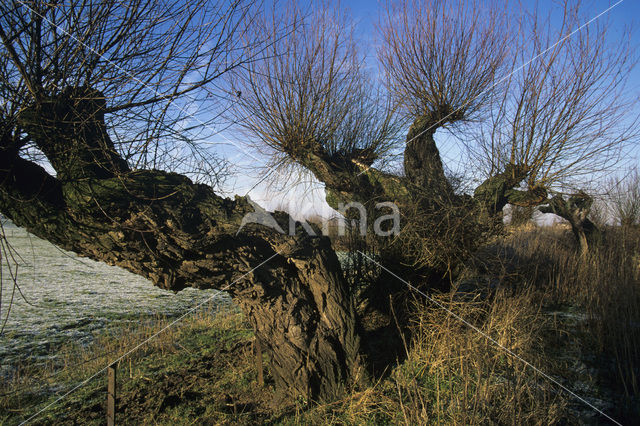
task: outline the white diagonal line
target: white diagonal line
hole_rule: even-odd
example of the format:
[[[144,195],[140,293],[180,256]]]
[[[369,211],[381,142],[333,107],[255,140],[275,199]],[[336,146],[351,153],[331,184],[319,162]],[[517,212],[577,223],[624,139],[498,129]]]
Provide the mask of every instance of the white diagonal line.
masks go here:
[[[552,45],[548,47],[520,66],[513,70],[495,83],[489,88],[472,97],[461,106],[451,112],[406,142],[408,144],[441,123],[479,97],[493,90],[496,86],[509,78],[514,74],[533,62],[554,48],[559,44],[565,41],[613,9],[623,2],[625,0],[620,0],[609,7],[570,33],[560,39]],[[358,176],[367,171],[370,167],[359,173]]]
[[[614,419],[582,397],[578,395],[560,383],[555,379],[501,344],[493,338],[449,309],[437,300],[431,297],[408,282],[363,252],[358,250],[360,254],[386,271],[409,287],[409,288],[418,293],[469,327],[473,330],[481,335],[504,351],[509,355],[525,364],[536,372],[560,387],[562,389],[614,423],[620,426],[623,426]]]
[[[125,353],[91,376],[83,381],[61,396],[19,424],[23,425],[34,419],[42,413],[68,396],[75,391],[89,382],[100,374],[107,370],[109,366],[120,361],[168,329],[182,320],[187,316],[204,304],[210,302],[232,286],[268,262],[281,253],[278,251],[270,257],[223,288],[219,290],[219,292],[199,303],[195,306],[191,308],[179,317]]]
[[[167,96],[135,76],[130,72],[126,71],[122,67],[79,39],[70,32],[56,24],[38,11],[35,10],[22,0],[17,1],[35,14],[57,29],[66,34],[72,39],[92,52],[99,57],[131,77],[135,81],[139,83],[146,88],[151,90],[155,95],[160,97]],[[211,131],[215,134],[219,135],[232,145],[254,160],[259,162],[261,161],[235,142],[226,137],[226,136],[202,121],[196,116],[191,114],[186,110],[186,106],[183,107],[176,105],[176,108],[181,112],[186,114],[200,124],[206,129]]]

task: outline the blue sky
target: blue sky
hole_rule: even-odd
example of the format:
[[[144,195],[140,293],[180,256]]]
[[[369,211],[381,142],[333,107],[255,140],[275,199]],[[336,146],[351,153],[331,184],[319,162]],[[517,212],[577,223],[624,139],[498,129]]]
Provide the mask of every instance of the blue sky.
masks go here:
[[[332,212],[324,202],[324,192],[320,183],[307,181],[303,186],[288,185],[285,190],[275,190],[262,183],[254,187],[260,180],[260,175],[250,171],[257,162],[254,153],[240,150],[228,144],[225,151],[234,165],[238,166],[238,177],[232,180],[228,188],[229,193],[248,194],[268,209],[279,207],[285,207],[291,212],[300,216],[318,214],[326,216]],[[340,6],[348,10],[357,23],[356,34],[366,52],[368,65],[375,73],[377,65],[375,44],[376,34],[375,26],[378,22],[378,16],[384,2],[373,0],[342,0]],[[608,18],[614,32],[632,24],[638,26],[637,18],[640,14],[640,0],[623,0],[601,18]],[[459,148],[455,140],[438,131],[436,139],[445,163],[454,170],[465,167],[463,151]],[[583,10],[588,19],[595,17],[617,2],[594,0],[584,3]],[[640,99],[640,66],[638,66],[631,77],[629,89]],[[637,163],[639,148],[632,154],[635,158],[628,158],[627,164]],[[553,2],[540,1],[541,12]],[[533,6],[534,1],[525,1],[525,6]],[[637,28],[635,38],[640,42]],[[224,138],[233,139],[235,138],[230,134]]]

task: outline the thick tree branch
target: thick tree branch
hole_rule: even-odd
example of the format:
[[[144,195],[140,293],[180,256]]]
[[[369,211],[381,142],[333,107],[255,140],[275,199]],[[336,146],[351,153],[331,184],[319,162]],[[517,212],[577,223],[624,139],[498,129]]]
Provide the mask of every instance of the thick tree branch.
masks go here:
[[[127,171],[113,150],[94,98],[70,100],[75,109],[56,99],[28,111],[28,130],[65,180],[52,179],[41,167],[16,157],[0,166],[0,211],[20,226],[61,247],[87,257],[121,267],[149,279],[159,287],[175,291],[188,287],[226,289],[241,307],[256,330],[257,336],[270,352],[274,377],[279,392],[312,399],[333,397],[354,377],[357,366],[359,342],[355,329],[355,315],[351,296],[335,253],[326,237],[310,237],[299,227],[295,236],[283,235],[261,225],[249,224],[241,228],[243,217],[254,210],[245,198],[225,199],[216,195],[210,187],[192,182],[184,176],[158,171]],[[281,228],[288,229],[288,216],[280,216]]]
[[[70,88],[57,95],[45,98],[22,111],[18,119],[19,123],[36,143],[39,148],[47,157],[56,171],[60,179],[65,180],[87,178],[108,178],[130,170],[127,164],[118,154],[107,132],[104,120],[105,99],[103,94],[93,89],[82,88]]]
[[[445,174],[439,151],[433,137],[437,128],[437,123],[432,120],[430,116],[424,116],[416,119],[412,125],[407,135],[407,142],[404,154],[404,167],[406,176],[410,183],[418,190],[431,194],[435,198],[447,198],[452,196],[453,190]]]
[[[552,213],[566,220],[570,223],[573,232],[580,246],[581,253],[586,254],[591,246],[599,242],[602,236],[600,230],[588,217],[593,201],[592,197],[582,191],[566,199],[561,195],[557,195],[550,199],[547,205],[538,209],[543,213]]]

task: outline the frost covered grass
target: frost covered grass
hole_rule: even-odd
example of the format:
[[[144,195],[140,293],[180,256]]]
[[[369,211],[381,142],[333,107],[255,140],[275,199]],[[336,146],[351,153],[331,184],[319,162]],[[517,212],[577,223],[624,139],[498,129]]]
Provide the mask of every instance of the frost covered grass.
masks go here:
[[[244,374],[255,375],[249,364],[234,369],[231,364],[245,360],[236,350],[250,346],[252,334],[236,308],[210,305],[171,327],[167,327],[171,320],[164,318],[138,323],[132,323],[113,332],[98,334],[90,345],[68,343],[61,352],[56,366],[40,365],[23,369],[5,384],[0,400],[0,424],[16,424],[34,414],[83,381],[111,364],[123,354],[152,336],[157,336],[117,363],[119,396],[118,405],[124,414],[121,419],[150,421],[161,405],[172,406],[190,400],[197,405],[211,403],[208,399],[201,401],[201,394],[186,392],[194,380],[202,387],[205,383],[211,387],[210,398],[217,398],[227,382],[236,380]],[[60,403],[54,405],[35,420],[44,424],[87,423],[103,424],[105,414],[106,370]],[[172,410],[164,419],[172,424],[182,416]],[[216,374],[222,375],[208,382],[206,378]]]
[[[251,346],[253,334],[238,311],[229,310],[219,313],[204,311],[186,319],[180,326],[163,333],[117,366],[119,391],[118,410],[121,421],[133,424],[169,424],[218,423],[249,424],[268,422],[279,424],[381,424],[460,423],[491,421],[535,420],[539,423],[548,423],[562,417],[565,401],[549,384],[493,347],[472,331],[440,309],[416,304],[413,339],[406,342],[407,359],[392,368],[388,375],[353,390],[342,399],[330,404],[316,405],[300,400],[287,404],[275,400],[266,357],[266,387],[257,387],[257,375]],[[530,299],[499,297],[500,302],[461,302],[443,294],[438,300],[511,348],[528,354],[535,347],[536,359],[530,361],[547,366],[544,351],[537,347],[542,331],[550,325],[549,321],[535,321],[542,316]],[[100,336],[88,347],[69,347],[66,358],[68,365],[55,380],[59,387],[55,393],[60,394],[109,363],[113,356],[100,356],[106,349],[120,353],[165,326],[166,321],[122,329],[119,333]],[[106,372],[44,413],[37,423],[50,424],[102,424],[105,420]],[[54,400],[55,395],[24,391],[0,401],[0,411],[7,413],[3,419],[8,425],[16,423]],[[7,389],[16,389],[42,380],[49,371],[40,369],[27,372]],[[519,304],[506,303],[517,299]]]
[[[29,364],[56,364],[60,353],[69,342],[87,345],[91,343],[95,335],[146,321],[154,321],[158,316],[175,317],[216,294],[215,290],[200,290],[188,289],[176,294],[155,287],[147,280],[117,267],[79,257],[73,253],[61,250],[50,244],[5,221],[2,228],[8,242],[12,248],[13,257],[4,255],[1,261],[2,271],[2,291],[0,295],[0,326],[5,326],[0,337],[0,379],[10,378],[17,370]],[[222,294],[216,299],[223,303],[229,303],[229,298]],[[17,271],[17,289],[12,280],[12,275]]]

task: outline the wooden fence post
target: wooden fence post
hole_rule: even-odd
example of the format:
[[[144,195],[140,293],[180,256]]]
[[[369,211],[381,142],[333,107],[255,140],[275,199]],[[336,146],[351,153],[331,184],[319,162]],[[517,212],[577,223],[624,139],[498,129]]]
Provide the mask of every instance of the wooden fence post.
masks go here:
[[[264,384],[263,372],[262,357],[262,350],[260,340],[256,337],[254,341],[255,348],[256,364],[257,371],[258,375],[258,385],[262,387]]]
[[[115,426],[116,414],[116,363],[112,363],[108,368],[108,378],[107,401],[107,426]]]

